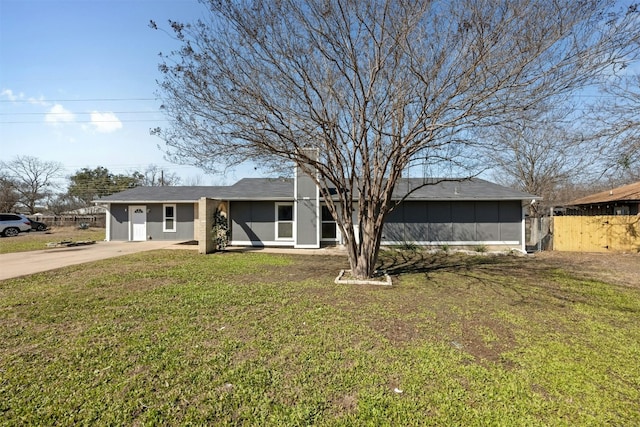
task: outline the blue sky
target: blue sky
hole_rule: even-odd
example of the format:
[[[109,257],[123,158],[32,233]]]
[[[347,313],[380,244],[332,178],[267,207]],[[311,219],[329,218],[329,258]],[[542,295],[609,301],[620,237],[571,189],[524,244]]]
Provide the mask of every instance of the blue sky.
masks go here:
[[[238,176],[212,177],[195,168],[173,164],[164,160],[163,152],[157,147],[163,140],[149,134],[149,128],[166,125],[155,96],[157,87],[159,52],[167,52],[178,45],[167,33],[150,29],[148,25],[151,19],[166,28],[167,20],[192,21],[202,16],[205,8],[195,0],[0,0],[0,150],[2,161],[21,155],[32,155],[44,161],[62,162],[65,175],[70,175],[81,168],[103,166],[116,173],[143,170],[150,164],[155,164],[182,177],[183,182],[199,178],[202,185],[234,182]],[[247,176],[239,170],[236,174]]]
[[[92,168],[103,166],[116,173],[142,171],[151,163],[182,177],[184,183],[192,183],[199,177],[199,184],[231,184],[238,179],[257,173],[249,166],[222,177],[208,175],[196,168],[169,163],[163,159],[162,140],[149,134],[149,128],[167,125],[155,96],[157,88],[159,52],[168,52],[179,45],[168,34],[150,29],[148,25],[151,19],[166,28],[168,19],[191,22],[204,15],[206,9],[196,0],[0,0],[0,159],[8,160],[18,155],[32,155],[44,161],[55,161],[64,164],[64,174],[68,176],[84,167]]]

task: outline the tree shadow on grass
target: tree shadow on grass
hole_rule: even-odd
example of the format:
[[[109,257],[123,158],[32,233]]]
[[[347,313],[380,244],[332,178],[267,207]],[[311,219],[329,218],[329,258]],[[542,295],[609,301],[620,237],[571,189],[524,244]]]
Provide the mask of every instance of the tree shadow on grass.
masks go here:
[[[384,251],[379,258],[379,271],[383,271],[390,275],[397,276],[405,274],[411,274],[422,273],[427,274],[437,271],[464,272],[472,270],[482,266],[492,266],[496,267],[512,265],[515,257],[498,255],[470,255],[445,252],[446,251],[430,252],[418,250],[391,250],[389,251]]]
[[[543,262],[536,262],[526,257],[504,254],[488,254],[484,253],[472,254],[440,251],[434,252],[415,250],[384,251],[379,261],[379,270],[396,277],[412,274],[423,274],[427,282],[433,279],[440,273],[449,273],[461,278],[455,286],[458,292],[464,289],[474,294],[480,291],[507,299],[511,305],[527,304],[540,305],[552,304],[560,307],[585,299],[573,290],[561,287],[551,279],[553,267]]]
[[[393,276],[400,277],[411,274],[423,274],[427,283],[437,277],[439,273],[448,273],[461,278],[450,284],[459,292],[465,289],[470,293],[482,292],[507,299],[511,305],[554,306],[558,308],[566,308],[575,304],[585,304],[597,308],[612,308],[618,311],[639,312],[637,303],[631,302],[618,303],[614,297],[605,297],[611,293],[606,288],[619,285],[609,283],[575,272],[571,265],[539,258],[500,254],[468,254],[442,251],[434,252],[415,250],[393,250],[382,253],[379,262],[379,269]]]

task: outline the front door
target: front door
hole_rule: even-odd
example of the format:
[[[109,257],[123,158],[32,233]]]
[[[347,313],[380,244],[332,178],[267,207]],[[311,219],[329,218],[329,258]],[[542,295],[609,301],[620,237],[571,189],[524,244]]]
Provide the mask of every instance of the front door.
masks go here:
[[[146,241],[146,206],[131,206],[129,207],[131,214],[131,241]]]

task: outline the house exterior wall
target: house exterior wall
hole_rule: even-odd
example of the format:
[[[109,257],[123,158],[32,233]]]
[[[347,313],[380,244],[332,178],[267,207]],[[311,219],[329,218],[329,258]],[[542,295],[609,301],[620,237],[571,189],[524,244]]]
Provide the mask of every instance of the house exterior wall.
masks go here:
[[[167,232],[163,231],[163,204],[147,204],[148,213],[147,216],[147,234],[154,240],[190,240],[194,239],[194,203],[176,204],[176,232]]]
[[[299,168],[296,169],[295,193],[295,247],[300,248],[320,248],[320,229],[321,225],[320,214],[319,190],[312,178],[307,175]]]
[[[298,248],[320,248],[319,231],[320,222],[319,219],[319,204],[317,200],[296,200],[296,227],[295,246]]]
[[[194,203],[182,203],[175,204],[176,208],[176,232],[167,232],[163,231],[164,210],[164,204],[160,203],[131,203],[136,205],[145,206],[147,210],[146,223],[146,232],[147,236],[154,240],[190,240],[194,239]],[[130,204],[111,204],[110,209],[111,223],[109,240],[126,241],[130,239],[130,233],[129,228],[130,226],[128,209]]]
[[[294,239],[276,239],[276,202],[268,201],[231,201],[229,208],[229,222],[231,230],[230,244],[240,246],[294,246]]]
[[[404,202],[388,215],[383,226],[382,245],[400,245],[406,243],[422,245],[439,245],[503,247],[525,249],[524,237],[525,231],[522,200],[473,201],[467,200],[443,201],[409,200]],[[319,193],[312,179],[304,176],[297,171],[293,194],[289,197],[281,188],[278,196],[263,194],[268,200],[232,200],[222,201],[227,209],[230,231],[230,245],[243,246],[286,246],[304,248],[319,248],[322,240],[326,244],[340,244],[345,242],[339,230],[331,231],[335,224],[325,211],[323,219]],[[131,220],[135,221],[133,228],[137,239],[176,240],[197,240],[207,244],[210,236],[213,205],[207,207],[212,199],[200,198],[198,202],[167,203],[159,202],[116,202],[108,205],[107,240],[125,240],[132,239]],[[163,231],[172,226],[164,214],[175,217],[175,231]],[[210,252],[210,247],[206,245],[200,249],[205,253]],[[354,228],[358,239],[358,224],[353,223]],[[169,205],[176,208],[172,210],[164,209]],[[162,193],[155,192],[156,201]],[[132,217],[133,205],[137,211]],[[240,193],[234,192],[231,197],[236,197]],[[252,193],[252,197],[263,197]]]
[[[422,245],[439,245],[443,244],[463,246],[484,245],[494,247],[518,247],[523,244],[522,223],[522,210],[520,201],[480,201],[442,202],[409,201],[403,203],[390,214],[384,225],[382,245],[393,245],[411,242]],[[294,240],[276,240],[275,233],[276,210],[274,202],[238,201],[231,203],[229,213],[231,232],[231,245],[244,246],[294,246]],[[296,218],[298,234],[305,224]],[[317,230],[317,224],[309,228],[315,234]]]
[[[124,241],[129,240],[129,221],[127,209],[127,205],[112,204],[109,211],[110,219],[110,236],[108,236],[108,240]]]
[[[413,243],[423,245],[434,245],[445,244],[461,246],[483,244],[489,246],[515,246],[522,245],[522,210],[520,201],[467,201],[453,202],[441,201],[437,202],[415,201],[405,201],[394,210],[386,220],[383,230],[383,244],[390,245],[408,243]]]

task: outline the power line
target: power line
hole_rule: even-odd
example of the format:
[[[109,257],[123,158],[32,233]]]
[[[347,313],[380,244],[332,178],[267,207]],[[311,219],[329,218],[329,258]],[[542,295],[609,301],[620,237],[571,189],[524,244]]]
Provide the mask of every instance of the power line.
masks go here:
[[[0,116],[9,116],[40,115],[60,115],[79,114],[77,115],[86,114],[94,114],[94,112],[18,112],[14,113],[10,112],[0,112]],[[119,111],[97,112],[101,114],[107,113],[116,114],[160,114],[162,111],[155,111],[148,110],[144,111]]]
[[[59,122],[76,123],[114,123],[123,122],[168,121],[161,111],[148,111],[134,111],[98,112],[96,114],[141,115],[157,115],[159,118],[146,118],[142,119],[128,118],[109,120],[105,119],[99,120],[94,119],[76,120],[75,116],[89,116],[97,112],[33,112],[12,113],[0,112],[0,117],[4,118],[8,118],[12,116],[28,116],[60,118],[70,116],[74,116],[68,120],[59,120]],[[34,124],[41,123],[41,121],[27,120],[0,120],[0,124]]]
[[[160,101],[156,98],[96,98],[74,99],[40,99],[32,98],[30,99],[6,99],[0,100],[0,103],[44,103],[67,102],[107,102],[130,101]]]
[[[60,121],[52,122],[50,123],[63,124],[91,123],[119,123],[142,122],[158,122],[160,121],[165,122],[170,120],[162,117],[158,119],[133,119],[111,120],[78,120]],[[43,123],[40,121],[0,121],[0,124],[38,124]]]

